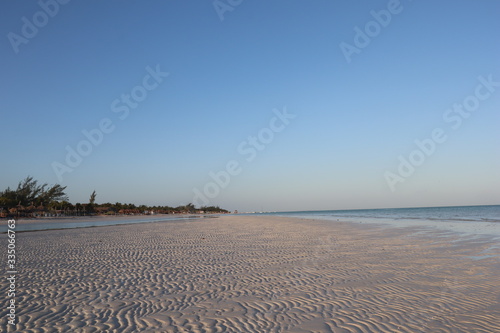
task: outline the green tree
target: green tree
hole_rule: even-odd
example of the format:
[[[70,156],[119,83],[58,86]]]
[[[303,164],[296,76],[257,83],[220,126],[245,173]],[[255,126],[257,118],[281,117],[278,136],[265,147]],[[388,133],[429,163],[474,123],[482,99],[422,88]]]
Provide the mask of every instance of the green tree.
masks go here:
[[[94,190],[90,196],[89,200],[89,204],[92,205],[96,204],[95,203],[96,195],[96,191]]]
[[[1,207],[10,208],[14,207],[18,204],[16,192],[8,188],[2,192],[0,192],[0,205]]]
[[[196,212],[196,208],[195,208],[194,204],[190,203],[185,206],[185,210],[190,213],[192,213]]]
[[[37,205],[41,205],[46,206],[53,202],[57,201],[67,201],[68,198],[64,191],[67,188],[62,186],[58,184],[54,185],[47,190],[45,190],[46,184],[44,184],[40,193],[35,199],[33,203]]]
[[[47,206],[55,201],[67,200],[67,196],[64,192],[66,188],[58,184],[48,187],[48,184],[39,185],[37,180],[35,180],[30,176],[29,176],[19,183],[16,190],[12,190],[8,188],[0,193],[0,204],[8,208],[11,208],[20,205],[26,207],[32,205],[38,206],[40,205]]]
[[[87,211],[90,213],[94,213],[95,211],[95,207],[96,191],[94,190],[90,196],[89,200],[89,204],[87,206]]]

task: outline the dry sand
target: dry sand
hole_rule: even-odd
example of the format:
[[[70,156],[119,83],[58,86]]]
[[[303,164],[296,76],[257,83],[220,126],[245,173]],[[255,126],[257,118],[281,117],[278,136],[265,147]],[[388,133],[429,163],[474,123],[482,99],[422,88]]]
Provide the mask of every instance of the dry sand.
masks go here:
[[[490,247],[495,241],[486,238],[462,240],[443,234],[415,234],[416,229],[391,229],[355,224],[256,216],[224,216],[219,218],[21,233],[17,235],[19,272],[17,278],[17,332],[489,332],[500,332],[500,251],[497,247],[488,252],[494,256],[475,260],[471,257]],[[6,330],[6,310],[4,305],[1,310],[0,332]],[[0,300],[7,294],[7,282],[2,278]],[[0,244],[6,253],[7,243],[3,233]]]

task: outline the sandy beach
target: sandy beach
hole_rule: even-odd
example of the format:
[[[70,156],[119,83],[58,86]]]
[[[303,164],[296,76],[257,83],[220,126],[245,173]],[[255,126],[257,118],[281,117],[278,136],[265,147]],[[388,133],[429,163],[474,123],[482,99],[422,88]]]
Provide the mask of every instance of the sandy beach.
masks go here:
[[[30,232],[17,234],[17,248],[16,313],[18,320],[16,332],[340,332],[500,332],[500,249],[496,241],[489,237],[464,238],[440,232],[423,232],[417,228],[384,228],[374,225],[260,216],[223,216],[218,218],[159,222],[90,228]],[[7,308],[2,305],[0,326],[2,332],[7,330]],[[8,283],[4,277],[0,284],[1,300],[7,295]],[[7,239],[4,233],[0,242],[2,249],[7,249]],[[489,256],[481,256],[487,248]]]

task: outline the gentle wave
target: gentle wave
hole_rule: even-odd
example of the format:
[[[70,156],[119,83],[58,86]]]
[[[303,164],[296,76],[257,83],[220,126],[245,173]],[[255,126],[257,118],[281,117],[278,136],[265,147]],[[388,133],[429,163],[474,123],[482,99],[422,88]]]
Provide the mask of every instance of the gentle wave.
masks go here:
[[[266,214],[311,219],[364,223],[374,223],[397,227],[425,227],[454,232],[465,233],[471,235],[487,235],[500,237],[500,205],[493,206],[473,206],[439,207],[406,208],[384,209],[348,210],[313,211],[285,212],[266,213]]]

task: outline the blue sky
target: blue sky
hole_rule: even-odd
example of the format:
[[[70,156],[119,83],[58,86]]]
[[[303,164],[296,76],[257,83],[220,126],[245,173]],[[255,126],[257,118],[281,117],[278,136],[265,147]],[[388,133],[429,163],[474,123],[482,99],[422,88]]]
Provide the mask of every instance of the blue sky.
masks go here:
[[[265,1],[217,2],[219,14],[212,1],[93,1],[60,3],[53,0],[37,2],[3,1],[0,5],[0,74],[1,137],[0,188],[14,187],[29,174],[43,182],[65,184],[71,202],[86,202],[94,189],[97,193],[97,202],[127,202],[156,205],[180,205],[195,201],[195,188],[206,197],[197,201],[243,211],[311,210],[454,205],[499,204],[500,192],[500,134],[499,128],[500,83],[499,2],[495,1],[332,1]],[[90,142],[81,132],[95,130],[103,119],[109,119],[113,131],[102,136],[75,168],[66,164],[67,147],[76,151]],[[436,144],[429,155],[419,149],[414,140],[429,141],[435,128],[441,128],[447,140]],[[126,107],[121,96],[133,94],[140,99],[123,120],[111,105]],[[221,172],[233,160],[240,171],[217,182],[209,174]],[[284,112],[293,116],[279,124],[280,131],[268,132],[277,112]],[[446,112],[455,104],[473,103],[467,116]],[[401,158],[416,163],[411,174],[399,173]],[[151,89],[145,91],[144,78],[155,70],[168,74],[156,81],[151,77],[145,78]],[[359,44],[356,27],[369,39],[368,45]],[[346,58],[340,43],[358,49]],[[252,161],[238,147],[256,150]],[[57,171],[53,165],[66,165],[72,172]],[[249,137],[257,137],[260,149],[252,147]]]

